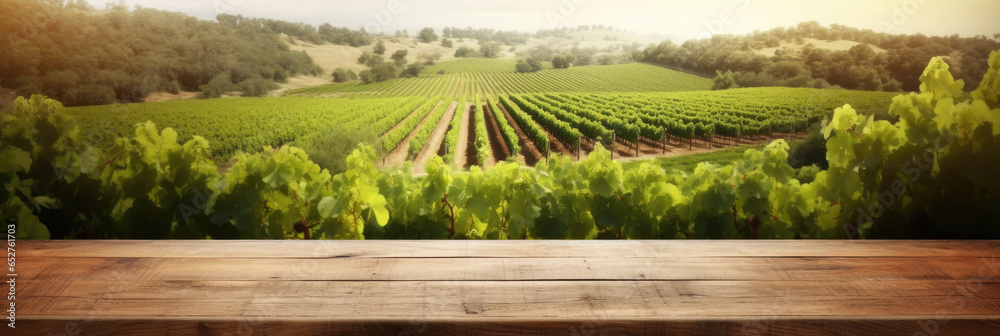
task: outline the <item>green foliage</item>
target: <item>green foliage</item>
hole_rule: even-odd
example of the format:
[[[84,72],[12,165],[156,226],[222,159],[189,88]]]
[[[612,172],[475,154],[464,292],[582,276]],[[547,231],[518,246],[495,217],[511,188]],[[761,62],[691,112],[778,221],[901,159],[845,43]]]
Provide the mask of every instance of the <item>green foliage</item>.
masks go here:
[[[507,111],[518,125],[528,136],[535,144],[538,149],[547,157],[549,153],[549,139],[546,131],[527,114],[523,111],[515,104],[510,101],[508,97],[504,96],[500,96],[499,101],[501,106]]]
[[[310,160],[334,175],[347,171],[346,157],[362,144],[373,145],[378,143],[378,134],[368,127],[354,127],[346,125],[335,125],[319,133],[307,144],[302,145]]]
[[[524,60],[518,60],[515,69],[517,72],[522,73],[536,72],[542,70],[543,66],[541,62],[537,59],[533,58],[529,58]]]
[[[400,49],[402,50],[398,50],[392,54],[390,58],[394,61],[397,67],[402,67],[408,63],[407,58],[408,54],[408,50],[406,49]]]
[[[455,51],[454,57],[459,58],[467,58],[480,57],[482,53],[470,47],[462,46]]]
[[[440,45],[446,48],[453,48],[454,46],[454,45],[453,41],[447,38],[443,38],[445,39],[442,39]]]
[[[998,150],[1000,143],[1000,110],[986,98],[997,96],[996,86],[987,85],[973,94],[971,100],[962,90],[964,82],[954,80],[943,58],[933,58],[921,77],[920,92],[895,97],[889,113],[900,118],[895,124],[858,115],[849,104],[837,110],[832,120],[823,130],[827,145],[830,167],[827,172],[818,174],[814,183],[824,184],[832,190],[824,196],[829,200],[845,204],[837,223],[850,235],[857,237],[900,237],[915,238],[996,237],[1000,232],[995,224],[996,211],[992,205],[998,201]],[[1000,52],[995,51],[990,57],[991,70],[983,80],[989,84],[1000,65]]]
[[[109,152],[118,137],[131,137],[137,124],[151,121],[158,125],[175,129],[178,133],[178,141],[185,142],[199,134],[212,144],[211,153],[216,162],[225,162],[238,152],[256,152],[265,147],[279,147],[291,143],[310,149],[312,139],[330,129],[355,129],[374,133],[378,136],[388,130],[421,104],[423,99],[410,98],[377,99],[268,98],[233,98],[217,100],[186,100],[128,105],[92,106],[71,108],[67,111],[81,126],[83,136],[93,144]],[[345,155],[332,160],[342,161]]]
[[[378,172],[372,163],[375,158],[375,153],[370,147],[362,146],[348,157],[348,170],[344,173],[334,177],[331,185],[338,195],[324,197],[318,202],[317,210],[322,218],[338,219],[338,225],[323,225],[320,230],[324,238],[333,239],[364,239],[365,226],[373,225],[384,226],[388,223],[389,215],[386,198],[381,194],[378,185]]]
[[[430,43],[438,40],[438,36],[433,28],[427,27],[429,28],[423,28],[419,33],[417,37],[419,40],[425,43]]]
[[[502,50],[502,44],[499,42],[480,42],[480,47],[479,51],[482,56],[486,58],[497,58],[501,56]]]
[[[450,106],[450,102],[446,101],[441,101],[431,113],[422,127],[413,130],[414,134],[413,138],[410,141],[410,146],[408,150],[407,157],[408,160],[414,160],[420,152],[424,149],[437,126]]]
[[[712,90],[723,90],[732,88],[736,87],[736,84],[733,75],[732,71],[728,71],[728,70],[724,73],[717,70],[716,72],[716,76],[713,82]]]
[[[357,63],[364,65],[370,68],[374,67],[385,62],[385,60],[382,55],[366,51],[365,51],[358,57]]]
[[[280,89],[279,85],[272,81],[259,78],[251,78],[253,79],[248,79],[237,84],[237,87],[244,97],[258,97],[265,96],[269,91]]]
[[[374,74],[371,69],[367,69],[365,70],[364,70],[359,73],[359,77],[360,81],[364,84],[370,84],[375,82],[375,78]]]
[[[883,33],[837,25],[825,27],[814,21],[800,23],[793,27],[781,27],[745,35],[714,36],[709,39],[688,40],[680,45],[666,41],[632,53],[635,59],[709,74],[718,71],[733,71],[735,83],[742,87],[777,86],[823,88],[831,86],[861,90],[878,90],[892,92],[918,90],[921,83],[918,79],[928,59],[935,56],[950,55],[963,55],[950,58],[955,76],[970,84],[981,79],[989,67],[984,65],[991,51],[1000,48],[1000,41],[982,36],[973,37],[909,35]],[[847,50],[833,50],[804,43],[806,38],[845,43],[858,43]],[[783,45],[782,41],[796,41],[802,47]]]
[[[377,42],[373,48],[373,52],[378,55],[383,55],[386,51],[386,47],[383,41],[379,40],[381,41]]]
[[[474,101],[473,115],[475,140],[473,144],[476,152],[477,164],[481,167],[485,166],[485,162],[491,157],[491,148],[485,120],[485,114],[483,108],[483,103],[478,95]]]
[[[151,92],[162,91],[174,93],[182,90],[197,91],[218,75],[226,73],[249,74],[247,78],[231,78],[231,82],[238,83],[251,78],[282,82],[274,73],[294,75],[311,73],[315,66],[309,56],[302,52],[290,51],[278,36],[282,31],[291,33],[291,29],[279,29],[280,21],[220,16],[219,22],[199,20],[184,14],[145,8],[130,9],[125,6],[99,11],[64,8],[56,1],[11,0],[4,2],[0,30],[6,33],[1,41],[0,74],[5,88],[15,89],[20,96],[43,94],[57,99],[68,106],[97,105],[118,102],[143,102]],[[208,96],[217,96],[217,92],[209,92]]]
[[[400,73],[399,69],[397,65],[393,63],[384,62],[370,69],[370,80],[374,82],[382,82],[394,79],[398,77]],[[365,81],[365,76],[361,74],[362,81]]]
[[[224,94],[231,91],[235,91],[236,87],[231,80],[231,73],[220,73],[214,77],[210,82],[200,87],[201,92],[199,93],[198,98],[219,98]]]
[[[180,84],[175,80],[173,82],[172,80],[168,87],[167,92],[173,94],[179,94],[181,90]]]
[[[0,195],[0,217],[5,225],[12,225],[16,230],[16,237],[26,239],[49,239],[52,230],[58,230],[57,235],[64,234],[65,227],[46,227],[39,219],[40,213],[61,213],[65,201],[73,201],[72,194],[84,185],[91,185],[94,180],[93,174],[97,169],[100,152],[83,140],[77,126],[62,109],[61,103],[36,94],[29,99],[20,97],[16,99],[12,113],[0,115]],[[75,210],[70,202],[68,209]]]
[[[464,95],[459,101],[456,112],[449,124],[449,128],[446,134],[445,141],[445,145],[447,149],[445,154],[442,161],[449,165],[454,163],[454,153],[457,149],[459,139],[459,135],[461,127],[461,122],[468,109],[467,106],[468,99]]]
[[[435,73],[440,70],[444,70],[448,73],[458,74],[461,73],[498,72],[507,72],[511,71],[511,67],[515,64],[515,60],[511,59],[490,59],[477,58],[473,59],[455,59],[437,62],[432,66],[426,67],[426,73]]]
[[[562,55],[553,56],[551,61],[554,69],[564,69],[568,68],[573,65],[570,57]]]
[[[401,142],[414,131],[417,126],[439,105],[443,104],[438,96],[438,98],[425,101],[417,110],[400,124],[386,133],[382,138],[381,148],[384,153],[388,153],[400,145]]]
[[[424,64],[420,63],[414,63],[409,65],[401,72],[400,77],[407,78],[413,78],[418,77],[425,68]]]
[[[85,142],[71,117],[56,102],[40,96],[18,99],[13,115],[2,115],[0,151],[0,205],[5,223],[14,223],[21,238],[292,238],[315,239],[412,238],[499,239],[573,238],[578,239],[731,238],[770,239],[817,238],[999,238],[996,205],[1000,199],[1000,109],[997,105],[1000,50],[991,55],[990,70],[975,93],[968,95],[941,58],[934,58],[922,74],[921,92],[897,96],[889,109],[897,123],[860,114],[849,104],[837,109],[823,130],[830,169],[806,168],[796,170],[789,165],[789,145],[777,139],[760,150],[750,149],[731,165],[700,164],[690,172],[667,172],[652,163],[624,169],[600,143],[578,164],[557,154],[533,169],[506,162],[486,171],[474,166],[468,173],[456,173],[440,158],[431,158],[425,166],[428,176],[412,177],[409,164],[396,171],[380,172],[375,167],[376,151],[363,144],[347,158],[347,170],[335,176],[311,162],[305,152],[292,146],[241,156],[223,174],[209,157],[208,142],[196,136],[181,144],[179,134],[168,127],[160,130],[149,122],[135,126],[134,137],[118,138],[108,156]],[[529,109],[539,123],[559,126],[558,119],[535,104],[549,104],[561,95],[501,98],[501,104]],[[364,121],[386,129],[410,113],[406,111]],[[420,121],[431,110],[412,116]],[[545,126],[559,136],[558,128]]]
[[[332,72],[333,82],[338,83],[343,83],[358,80],[358,75],[352,70],[342,68],[338,68]]]
[[[506,146],[510,152],[510,156],[515,157],[520,155],[521,149],[519,142],[519,138],[515,130],[511,126],[503,112],[499,108],[495,100],[491,98],[487,97],[488,108],[489,108],[492,117],[496,122],[500,133]]]
[[[824,170],[828,168],[826,145],[826,140],[820,131],[821,127],[818,125],[811,127],[806,139],[793,146],[790,153],[789,162],[792,167],[799,168],[814,165]]]

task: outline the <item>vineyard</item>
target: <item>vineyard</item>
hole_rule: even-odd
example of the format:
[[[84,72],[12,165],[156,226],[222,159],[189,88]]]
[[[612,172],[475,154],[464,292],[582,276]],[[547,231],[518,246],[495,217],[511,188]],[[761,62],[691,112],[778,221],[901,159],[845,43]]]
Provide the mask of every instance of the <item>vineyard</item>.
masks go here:
[[[423,74],[428,75],[435,75],[442,71],[448,74],[464,73],[483,72],[511,72],[515,69],[516,59],[499,59],[473,58],[463,59],[456,59],[439,62],[424,69]]]
[[[300,148],[285,146],[273,151],[238,154],[234,166],[222,173],[211,158],[210,143],[198,135],[182,142],[179,132],[147,122],[135,126],[132,135],[115,139],[107,151],[92,145],[74,119],[81,111],[68,112],[57,102],[38,95],[17,99],[13,113],[0,117],[0,178],[4,220],[17,224],[18,238],[194,238],[349,239],[380,238],[434,239],[813,238],[1000,238],[997,205],[1000,197],[1000,55],[1000,50],[990,55],[989,70],[976,91],[963,92],[964,83],[954,80],[943,58],[933,58],[921,77],[921,92],[894,96],[886,120],[860,112],[852,105],[837,107],[823,129],[830,169],[795,170],[788,163],[788,144],[779,138],[759,150],[747,150],[740,159],[728,165],[700,164],[690,173],[671,173],[646,162],[625,170],[603,146],[624,140],[675,136],[671,124],[691,136],[731,134],[756,137],[826,115],[821,106],[813,108],[797,106],[793,94],[777,89],[713,92],[729,104],[717,105],[697,99],[707,93],[635,95],[575,94],[499,95],[497,105],[519,130],[532,132],[518,139],[546,136],[577,149],[593,146],[591,152],[575,163],[567,156],[555,155],[531,168],[504,161],[491,168],[458,172],[436,155],[424,163],[425,176],[415,176],[407,169],[378,170],[375,149],[363,145],[347,158],[347,172],[334,175],[314,164]],[[366,111],[353,114],[332,114],[344,122],[413,134],[439,123],[441,105],[450,106],[448,99],[402,98],[383,105],[362,98],[352,102],[333,102]],[[487,98],[473,98],[473,106],[460,118],[477,127],[496,116]],[[769,94],[776,102],[766,111],[743,100],[749,95],[766,103]],[[839,101],[836,95],[817,94],[806,106]],[[294,102],[286,99],[254,100],[255,105]],[[874,110],[874,100],[859,99],[857,106]],[[370,111],[375,105],[387,111],[376,116]],[[600,105],[592,109],[580,109],[583,103]],[[469,145],[479,150],[483,144],[473,140]],[[678,103],[688,109],[671,110]],[[182,119],[168,110],[167,117]]]
[[[574,157],[588,154],[598,141],[621,156],[650,156],[693,148],[707,148],[755,144],[775,134],[787,137],[830,115],[831,109],[850,101],[860,113],[882,119],[892,94],[857,91],[778,88],[756,88],[735,90],[661,93],[559,93],[483,96],[468,95],[476,102],[470,112],[476,157],[483,157],[458,166],[483,165],[491,155],[490,145],[496,143],[507,150],[504,157],[493,157],[494,162],[525,155],[526,162],[536,162],[551,153],[560,153]],[[415,139],[393,164],[412,159],[426,146],[428,138],[451,104],[471,99],[442,96],[424,98],[423,97],[336,99],[296,97],[197,100],[72,108],[68,110],[79,122],[88,141],[103,149],[110,149],[116,138],[129,135],[135,124],[147,121],[177,130],[181,142],[199,134],[212,144],[212,155],[222,162],[239,152],[256,152],[262,148],[286,145],[308,146],[312,138],[334,128],[364,128],[381,135],[380,152],[388,155],[413,133]],[[459,146],[464,104],[457,104],[458,112],[453,114],[445,140],[448,151],[442,151],[448,164],[453,163]],[[538,153],[526,153],[528,141]],[[426,119],[427,127],[415,130]]]
[[[393,80],[385,82],[369,84],[335,84],[306,88],[290,91],[285,95],[296,96],[368,96],[391,97],[419,96],[428,97],[441,95],[448,96],[495,96],[503,94],[539,93],[552,92],[660,92],[706,90],[711,89],[712,81],[708,79],[671,70],[656,66],[637,63],[619,65],[575,67],[561,70],[545,70],[535,73],[522,74],[513,72],[513,68],[503,71],[483,71],[459,73]]]
[[[609,148],[614,143],[634,149],[639,156],[641,146],[662,147],[665,152],[669,146],[686,143],[692,148],[696,139],[709,148],[716,143],[738,145],[742,139],[768,138],[778,134],[786,136],[805,132],[808,127],[830,116],[828,111],[847,101],[854,102],[857,110],[864,115],[877,115],[879,110],[884,110],[891,95],[866,92],[799,89],[779,89],[767,88],[704,92],[603,94],[567,94],[513,95],[508,98],[500,98],[506,108],[519,114],[525,111],[558,139],[574,150],[580,150],[583,144],[598,142]]]
[[[240,151],[255,152],[265,147],[279,147],[286,144],[304,145],[311,137],[335,127],[342,128],[368,128],[379,134],[383,134],[406,118],[410,113],[425,103],[425,98],[411,98],[369,99],[267,98],[241,98],[206,100],[195,100],[71,108],[67,111],[80,123],[85,137],[96,146],[107,149],[113,146],[115,139],[133,134],[136,125],[148,121],[177,130],[179,141],[187,141],[197,134],[212,143],[211,153],[215,156],[225,159]]]

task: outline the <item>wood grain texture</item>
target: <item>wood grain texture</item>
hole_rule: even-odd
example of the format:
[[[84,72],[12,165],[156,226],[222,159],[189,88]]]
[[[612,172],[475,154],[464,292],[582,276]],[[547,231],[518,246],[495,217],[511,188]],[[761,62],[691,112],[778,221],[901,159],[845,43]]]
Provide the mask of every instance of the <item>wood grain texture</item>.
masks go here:
[[[241,241],[18,241],[18,331],[27,334],[134,335],[367,335],[482,335],[609,335],[634,334],[720,335],[964,335],[997,334],[1000,324],[1000,241],[367,241],[363,242]]]

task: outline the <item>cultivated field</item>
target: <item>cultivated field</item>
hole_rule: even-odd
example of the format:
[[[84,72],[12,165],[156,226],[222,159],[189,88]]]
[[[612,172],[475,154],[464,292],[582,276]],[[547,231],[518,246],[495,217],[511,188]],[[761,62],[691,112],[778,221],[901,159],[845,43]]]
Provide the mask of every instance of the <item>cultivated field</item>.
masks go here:
[[[333,84],[289,91],[286,95],[327,97],[366,96],[395,97],[404,96],[431,96],[490,95],[555,92],[662,92],[707,90],[711,88],[712,80],[671,70],[657,66],[635,63],[618,65],[577,67],[560,70],[545,70],[535,73],[522,74],[514,72],[512,67],[502,67],[493,65],[509,63],[503,60],[473,62],[460,61],[456,68],[462,68],[469,72],[427,76],[417,78],[399,79],[373,84]],[[448,66],[443,61],[440,66]]]
[[[566,87],[586,92],[517,94],[513,92],[547,92],[535,82],[486,81],[490,79],[519,77],[523,75],[486,72],[459,74],[431,78],[369,85],[370,91],[341,98],[284,97],[195,100],[73,108],[69,109],[85,127],[85,135],[100,147],[111,148],[115,137],[132,135],[135,124],[152,120],[157,126],[174,128],[183,142],[196,134],[209,140],[217,160],[223,161],[237,152],[256,152],[263,148],[290,145],[309,147],[313,138],[332,129],[362,128],[380,136],[381,166],[400,166],[406,161],[415,161],[418,173],[431,155],[440,155],[456,167],[487,166],[509,159],[531,166],[557,152],[575,159],[587,155],[599,141],[619,159],[651,158],[689,154],[763,143],[772,137],[798,138],[809,125],[831,115],[834,108],[850,102],[862,114],[877,114],[887,109],[892,94],[860,91],[781,88],[756,88],[719,91],[598,93],[602,81],[592,81],[590,87],[561,76],[612,76],[615,70],[596,67],[566,73],[551,71],[542,73],[566,80]],[[646,88],[634,83],[636,91],[669,83],[651,81]],[[639,64],[627,68],[669,70]]]

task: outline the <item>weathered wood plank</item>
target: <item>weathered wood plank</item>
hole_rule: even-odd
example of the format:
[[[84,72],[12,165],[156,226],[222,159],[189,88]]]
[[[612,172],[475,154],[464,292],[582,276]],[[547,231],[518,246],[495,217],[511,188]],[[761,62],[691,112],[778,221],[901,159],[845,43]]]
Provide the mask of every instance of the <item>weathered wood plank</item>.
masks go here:
[[[243,319],[201,319],[197,320],[156,318],[128,319],[120,318],[65,322],[57,317],[49,317],[24,321],[23,327],[41,335],[62,333],[85,335],[349,335],[450,335],[458,336],[477,335],[743,335],[772,335],[779,336],[802,335],[935,335],[948,336],[989,335],[989,331],[1000,330],[1000,321],[966,316],[953,316],[946,321],[930,316],[887,318],[830,316],[823,318],[802,318],[786,317],[706,319],[641,319],[611,320],[568,319],[558,321],[537,319],[497,319],[486,322],[458,322],[449,319],[439,320],[383,319],[365,321],[345,321],[312,318],[304,319],[265,320],[251,318]]]
[[[252,280],[263,279],[318,280],[443,281],[534,280],[823,280],[827,281],[863,278],[869,280],[942,279],[972,279],[981,277],[980,260],[967,258],[937,258],[932,261],[910,258],[730,258],[430,258],[350,259],[346,258],[324,259],[239,259],[109,258],[73,258],[71,263],[58,263],[45,258],[24,259],[23,268],[32,269],[31,260],[41,260],[45,268],[26,279],[125,280]]]
[[[603,256],[610,257],[881,257],[965,257],[974,258],[1000,256],[1000,241],[964,241],[960,243],[944,241],[847,241],[825,240],[765,241],[670,241],[668,245],[660,241],[373,241],[235,241],[200,240],[180,241],[117,241],[20,241],[22,249],[19,253],[24,257],[121,257],[144,258],[168,256],[174,258],[213,258],[217,257],[258,259],[319,258],[474,258],[515,257],[550,258]]]
[[[858,281],[825,283],[821,286],[801,281],[573,281],[473,282],[467,281],[427,282],[255,281],[73,281],[60,292],[30,297],[23,313],[30,315],[140,316],[205,316],[228,317],[255,316],[288,317],[340,317],[371,318],[388,316],[423,318],[544,317],[599,317],[603,318],[729,316],[824,316],[832,314],[846,316],[904,316],[933,315],[943,310],[951,314],[1000,317],[1000,282],[981,283],[973,297],[949,293],[968,285],[963,281]],[[30,304],[57,297],[61,302],[52,305]]]
[[[532,241],[524,242],[458,241],[292,242],[277,241],[18,241],[18,326],[32,334],[238,335],[243,334],[359,334],[462,335],[485,333],[503,335],[540,334],[588,335],[607,334],[754,334],[795,335],[824,334],[977,335],[1000,331],[1000,241],[879,241]]]

